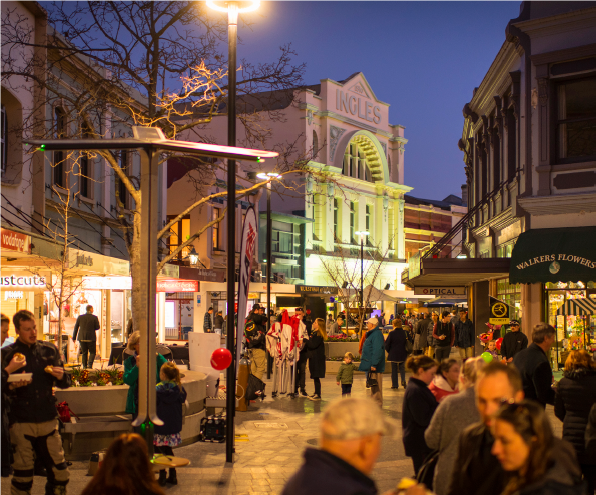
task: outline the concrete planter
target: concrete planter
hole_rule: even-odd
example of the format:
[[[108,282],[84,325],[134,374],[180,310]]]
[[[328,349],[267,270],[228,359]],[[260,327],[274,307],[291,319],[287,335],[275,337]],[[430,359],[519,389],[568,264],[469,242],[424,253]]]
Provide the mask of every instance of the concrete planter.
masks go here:
[[[350,342],[325,342],[325,353],[327,358],[334,357],[344,357],[346,352],[351,352],[354,356],[358,356],[359,346],[359,341],[352,341]]]

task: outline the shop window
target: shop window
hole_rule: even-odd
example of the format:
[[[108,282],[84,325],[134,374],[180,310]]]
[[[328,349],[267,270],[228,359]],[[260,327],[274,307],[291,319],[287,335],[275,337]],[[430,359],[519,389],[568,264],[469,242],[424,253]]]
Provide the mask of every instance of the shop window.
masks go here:
[[[557,86],[557,156],[559,161],[565,162],[592,159],[596,159],[596,77],[592,77],[563,82]]]
[[[372,229],[372,206],[370,205],[366,205],[365,227],[365,231],[369,233],[366,240],[368,245],[372,244],[371,243],[373,234]]]
[[[66,188],[67,187],[66,174],[66,161],[67,153],[64,151],[54,151],[53,158],[53,181],[55,185]],[[53,125],[54,129],[54,139],[63,139],[67,137],[67,131],[66,112],[60,107],[56,107],[54,110],[54,121]]]
[[[0,105],[0,110],[1,114],[0,121],[0,128],[1,158],[1,171],[2,177],[6,173],[7,167],[7,146],[8,142],[7,133],[7,120],[6,109],[4,105]]]
[[[341,242],[341,238],[339,229],[340,215],[340,208],[339,201],[341,201],[337,198],[334,198],[334,231],[335,241],[337,242]]]
[[[221,243],[221,235],[220,237],[221,231],[220,227],[222,222],[216,222],[212,227],[212,236],[213,250],[222,250]],[[216,220],[220,215],[221,212],[219,208],[213,208],[212,213],[212,221]]]
[[[168,238],[168,246],[171,254],[176,249],[190,237],[190,216],[186,216],[174,224],[170,229],[171,234]],[[187,246],[178,254],[177,259],[181,261],[187,258],[192,246]],[[175,216],[168,216],[167,218],[168,222],[177,217]]]
[[[116,201],[122,208],[126,209],[130,209],[129,198],[129,193],[127,188],[124,182],[115,173],[115,183]],[[118,155],[118,164],[120,168],[126,176],[130,176],[130,153],[126,151],[120,151]]]
[[[318,153],[319,149],[318,135],[317,135],[316,131],[313,130],[313,141],[312,158],[313,160],[317,158]]]
[[[521,293],[521,284],[510,284],[508,278],[497,280],[497,294],[496,298],[506,303],[509,307],[509,318],[520,321]]]
[[[355,204],[354,202],[350,202],[350,241],[351,243],[355,243],[356,219],[356,211]]]

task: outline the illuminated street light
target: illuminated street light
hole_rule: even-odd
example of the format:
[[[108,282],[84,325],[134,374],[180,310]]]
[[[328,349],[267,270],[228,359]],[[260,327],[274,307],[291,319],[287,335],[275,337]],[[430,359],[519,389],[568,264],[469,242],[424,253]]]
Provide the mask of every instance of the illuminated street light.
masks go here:
[[[363,265],[364,249],[364,240],[366,236],[371,234],[367,231],[357,231],[354,235],[360,235],[361,243],[361,276],[360,299],[360,304],[361,308],[364,308],[363,287],[363,279],[364,269]],[[361,320],[361,330],[363,329],[362,324],[363,324]],[[364,310],[362,316],[362,321],[364,317]]]
[[[234,147],[236,143],[236,64],[237,30],[238,14],[256,10],[261,2],[257,1],[221,1],[207,0],[207,6],[219,12],[226,12],[228,17],[228,146]],[[235,299],[235,230],[236,226],[235,215],[236,193],[236,166],[234,160],[228,160],[228,176],[227,185],[228,189],[227,202],[228,207],[227,218],[227,324],[227,347],[233,354],[235,341],[234,315]],[[226,414],[227,418],[226,439],[226,462],[233,462],[234,442],[234,418],[235,412],[236,368],[238,364],[232,361],[232,365],[227,369],[226,388]],[[244,316],[238,314],[238,325],[242,325]],[[236,344],[241,346],[241,341]]]

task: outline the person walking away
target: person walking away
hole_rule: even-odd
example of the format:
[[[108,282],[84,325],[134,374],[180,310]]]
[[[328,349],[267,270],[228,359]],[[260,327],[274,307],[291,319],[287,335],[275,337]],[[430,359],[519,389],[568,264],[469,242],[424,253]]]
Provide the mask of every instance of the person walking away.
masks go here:
[[[213,312],[213,307],[209,307],[209,308],[206,314],[205,312],[204,318],[203,331],[205,333],[212,333],[212,329],[213,327],[212,323],[211,316]]]
[[[590,495],[594,493],[596,482],[596,456],[586,450],[586,430],[591,409],[596,403],[596,364],[586,350],[572,350],[566,360],[563,377],[556,386],[554,408],[555,416],[563,422],[563,439],[571,443],[575,449],[583,476],[587,484]]]
[[[127,344],[128,350],[133,351],[133,355],[128,358],[124,361],[124,367],[123,382],[129,386],[126,402],[125,413],[133,415],[133,420],[136,419],[138,412],[138,392],[139,370],[140,364],[144,356],[140,356],[140,331],[135,331],[130,337]],[[156,353],[156,366],[155,385],[160,382],[160,372],[161,368],[167,361],[161,354]]]
[[[501,346],[501,354],[503,358],[507,363],[511,363],[516,354],[528,347],[528,337],[520,331],[520,323],[514,319],[509,322],[511,331],[504,336]]]
[[[376,379],[376,385],[371,387],[371,398],[375,400],[382,406],[383,400],[382,388],[383,374],[385,370],[385,346],[384,337],[379,325],[378,319],[374,317],[367,320],[367,336],[364,343],[359,370],[370,372],[369,378]]]
[[[456,334],[455,345],[458,349],[462,361],[474,356],[475,344],[475,333],[474,324],[468,319],[468,315],[466,310],[462,308],[459,311],[459,319],[455,325],[455,330]]]
[[[164,495],[153,473],[153,466],[150,462],[146,443],[140,435],[133,433],[124,433],[111,443],[103,460],[99,465],[99,469],[84,489],[81,495]]]
[[[450,354],[451,348],[454,344],[455,340],[455,331],[450,321],[451,317],[450,313],[448,311],[444,311],[442,315],[443,316],[442,320],[435,323],[433,330],[433,337],[436,341],[435,352],[435,357],[438,362],[440,362],[444,359],[448,359]]]
[[[381,450],[381,439],[383,435],[393,437],[396,431],[394,423],[385,416],[380,408],[367,399],[346,398],[334,400],[324,411],[321,423],[320,448],[307,448],[304,453],[304,463],[285,485],[281,495],[312,495],[316,494],[343,495],[376,495],[378,491],[374,481],[370,476]]]
[[[481,421],[471,425],[462,432],[459,437],[453,475],[449,486],[448,495],[502,495],[504,489],[507,482],[507,476],[491,451],[494,442],[494,438],[490,429],[493,422],[493,416],[504,402],[520,402],[523,398],[523,394],[521,378],[515,367],[496,362],[491,362],[483,367],[475,384],[476,407],[480,416]]]
[[[6,368],[2,367],[2,396],[1,400],[2,414],[1,454],[1,477],[7,477],[11,474],[12,454],[10,439],[8,411],[9,413],[9,399],[7,394],[9,389],[8,380],[9,375],[22,367],[27,363],[23,360],[17,360],[13,358]],[[8,342],[9,326],[9,318],[5,315],[1,314],[1,346],[9,345],[14,342]]]
[[[403,330],[401,320],[395,319],[393,322],[393,330],[389,333],[385,342],[385,350],[388,352],[387,361],[391,363],[391,374],[392,384],[391,389],[398,389],[398,370],[401,377],[401,383],[404,388],[406,388],[405,374],[405,362],[407,358],[406,346],[407,337],[405,331]]]
[[[321,400],[321,378],[325,378],[326,366],[326,359],[324,343],[327,339],[325,320],[321,318],[317,318],[314,323],[311,335],[307,342],[309,362],[308,360],[310,375],[314,382],[314,394],[308,398],[314,401]]]
[[[66,493],[66,486],[69,480],[69,472],[64,456],[62,441],[58,429],[56,399],[53,393],[53,386],[64,390],[71,385],[70,375],[65,373],[58,349],[52,344],[37,340],[37,330],[34,315],[30,311],[20,310],[12,317],[17,336],[15,343],[2,349],[2,366],[4,383],[4,372],[14,372],[19,369],[26,373],[32,373],[31,381],[23,381],[9,384],[8,391],[10,403],[9,419],[10,427],[10,438],[14,455],[12,467],[14,473],[11,483],[11,494],[16,495],[30,494],[32,489],[35,457],[42,461],[47,470],[46,494],[60,495]],[[16,366],[20,361],[21,367]]]
[[[460,371],[460,363],[454,359],[444,359],[439,365],[438,371],[429,387],[431,392],[439,403],[443,401],[447,396],[459,393],[458,386]]]
[[[157,415],[165,424],[154,426],[154,444],[156,453],[160,453],[166,456],[174,456],[172,448],[180,445],[182,441],[180,434],[182,427],[182,405],[186,400],[187,394],[181,382],[180,372],[174,363],[167,362],[161,366],[160,375],[160,382],[156,387],[156,409]],[[160,470],[158,484],[164,487],[166,483],[177,485],[177,474],[175,468],[170,468],[167,480],[165,469]]]
[[[424,346],[421,341],[421,327],[424,323],[423,314],[419,314],[416,319],[414,324],[412,333],[413,335],[413,355],[418,355],[423,353],[422,350]]]
[[[76,342],[78,336],[82,358],[82,366],[84,369],[88,368],[92,369],[96,353],[97,342],[96,331],[100,329],[100,324],[98,318],[93,313],[93,305],[86,305],[86,314],[79,316],[76,321],[72,338],[73,342]]]
[[[434,358],[435,354],[436,341],[433,336],[433,331],[435,324],[439,321],[439,317],[437,313],[433,312],[431,316],[431,319],[428,325],[427,344],[428,346],[427,351],[427,355],[432,358]]]
[[[424,433],[426,444],[431,449],[440,451],[435,469],[432,488],[436,495],[447,495],[452,475],[456,471],[455,460],[457,453],[459,435],[464,429],[480,420],[480,416],[476,407],[474,389],[474,385],[481,370],[486,363],[481,357],[469,358],[462,366],[459,378],[459,394],[447,396],[439,405],[432,418],[429,426]]]
[[[222,331],[224,327],[224,319],[222,315],[222,311],[218,311],[215,316],[213,320],[213,324],[215,333],[222,334]]]
[[[514,404],[505,403],[496,414],[492,431],[495,440],[491,451],[497,458],[502,468],[511,475],[503,493],[505,495],[517,494],[522,495],[584,495],[586,491],[572,446],[568,442],[554,437],[549,420],[540,404],[534,401],[526,399]]]
[[[405,449],[405,455],[412,458],[415,476],[417,475],[425,459],[431,451],[424,440],[424,433],[429,424],[438,404],[428,387],[434,377],[438,367],[436,361],[426,356],[410,356],[406,362],[406,367],[412,372],[404,396],[402,411],[403,442]]]
[[[354,371],[358,370],[358,365],[353,363],[354,357],[351,352],[347,352],[344,357],[344,359],[338,371],[336,378],[337,386],[341,385],[342,393],[342,397],[351,397],[351,392],[353,381],[353,375]]]
[[[427,351],[428,343],[427,345],[428,333],[428,328],[429,320],[426,313],[421,313],[420,316],[419,329],[420,335],[419,340],[419,344],[420,350],[422,355],[427,355]]]
[[[539,323],[534,328],[532,332],[532,344],[515,355],[513,363],[520,373],[522,380],[525,398],[535,400],[541,403],[545,408],[547,404],[553,405],[555,393],[552,387],[553,379],[552,371],[547,354],[555,340],[555,329],[551,326],[545,323]]]

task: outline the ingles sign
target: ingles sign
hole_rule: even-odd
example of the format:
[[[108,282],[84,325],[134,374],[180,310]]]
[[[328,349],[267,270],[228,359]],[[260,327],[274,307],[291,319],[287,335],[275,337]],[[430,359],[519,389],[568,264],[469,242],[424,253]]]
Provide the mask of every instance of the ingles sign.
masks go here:
[[[1,247],[3,251],[5,249],[25,253],[30,253],[30,236],[20,233],[15,232],[5,229],[1,229]]]

